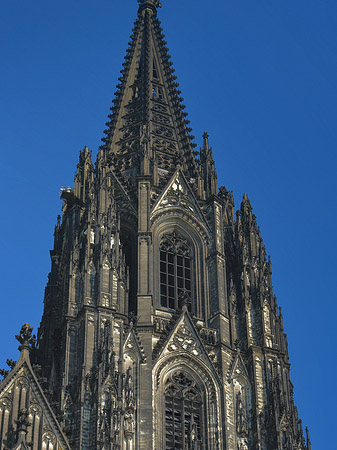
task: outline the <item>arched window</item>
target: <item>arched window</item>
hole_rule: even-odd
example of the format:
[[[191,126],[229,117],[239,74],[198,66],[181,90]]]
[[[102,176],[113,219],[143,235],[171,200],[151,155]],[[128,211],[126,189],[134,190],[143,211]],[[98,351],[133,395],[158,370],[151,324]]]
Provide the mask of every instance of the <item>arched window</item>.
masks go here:
[[[175,232],[164,235],[161,240],[160,247],[160,303],[162,307],[173,309],[181,309],[185,304],[190,312],[191,310],[192,283],[191,262],[192,253],[187,241],[182,238]]]
[[[189,374],[184,371],[176,371],[166,380],[165,393],[165,450],[200,450],[203,441],[202,400],[202,395],[198,385]]]

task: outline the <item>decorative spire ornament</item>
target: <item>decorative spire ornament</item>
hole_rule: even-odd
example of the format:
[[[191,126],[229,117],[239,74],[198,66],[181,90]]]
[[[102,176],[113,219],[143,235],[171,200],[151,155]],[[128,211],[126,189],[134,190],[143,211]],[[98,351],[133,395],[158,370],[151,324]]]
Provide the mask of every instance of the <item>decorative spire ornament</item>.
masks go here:
[[[138,0],[138,2],[140,5],[149,4],[147,5],[152,5],[158,8],[158,7],[162,7],[162,5],[160,1],[158,0]]]

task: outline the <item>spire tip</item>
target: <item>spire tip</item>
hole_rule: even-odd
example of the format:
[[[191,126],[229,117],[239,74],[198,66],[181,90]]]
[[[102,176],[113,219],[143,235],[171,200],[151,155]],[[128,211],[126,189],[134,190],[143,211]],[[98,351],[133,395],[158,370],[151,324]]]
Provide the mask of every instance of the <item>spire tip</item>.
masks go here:
[[[158,0],[138,0],[138,3],[141,5],[146,5],[156,6],[154,7],[158,8],[162,7],[162,3]]]

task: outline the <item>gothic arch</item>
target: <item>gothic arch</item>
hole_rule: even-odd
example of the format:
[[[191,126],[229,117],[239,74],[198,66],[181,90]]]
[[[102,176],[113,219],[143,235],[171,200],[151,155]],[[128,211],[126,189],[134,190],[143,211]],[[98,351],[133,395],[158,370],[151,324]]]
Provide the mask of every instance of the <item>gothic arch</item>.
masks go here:
[[[173,353],[159,360],[155,366],[153,372],[153,389],[154,401],[153,420],[155,433],[154,438],[154,448],[159,449],[166,449],[165,432],[165,388],[172,375],[182,373],[186,374],[189,378],[193,380],[202,397],[201,413],[202,441],[198,450],[214,450],[218,449],[217,442],[221,440],[222,433],[221,406],[220,394],[221,386],[215,376],[203,361],[186,354]]]
[[[49,430],[46,430],[43,435],[42,438],[42,450],[54,450],[56,447],[57,441],[55,436],[53,432]]]
[[[203,232],[192,223],[185,217],[183,218],[176,214],[161,216],[160,220],[156,220],[152,227],[153,237],[153,266],[154,280],[160,280],[159,254],[160,244],[162,239],[166,234],[175,233],[188,243],[191,249],[192,277],[193,286],[192,293],[193,314],[198,315],[207,314],[208,309],[206,305],[208,305],[207,284],[207,269],[204,262],[208,255],[208,236],[205,229]],[[161,309],[160,302],[160,287],[158,281],[154,286],[154,303],[156,308]]]
[[[169,226],[175,225],[179,226],[188,233],[191,237],[197,241],[205,242],[207,246],[212,238],[209,230],[201,220],[199,220],[192,214],[187,211],[176,209],[167,209],[156,212],[151,216],[151,220],[152,230],[159,230],[166,226],[171,227]]]

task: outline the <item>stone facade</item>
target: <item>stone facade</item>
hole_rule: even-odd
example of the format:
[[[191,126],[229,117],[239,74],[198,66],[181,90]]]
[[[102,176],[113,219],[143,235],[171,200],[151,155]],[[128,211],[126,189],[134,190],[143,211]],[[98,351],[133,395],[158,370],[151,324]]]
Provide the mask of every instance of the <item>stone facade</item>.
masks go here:
[[[273,293],[271,267],[248,197],[244,196],[240,209],[235,214],[233,196],[224,186],[217,188],[217,176],[207,133],[203,134],[203,146],[197,153],[157,14],[159,1],[141,0],[103,143],[94,166],[88,147],[81,151],[73,189],[62,190],[62,216],[57,219],[49,280],[45,290],[44,311],[35,346],[28,324],[19,337],[22,356],[16,365],[13,361],[0,386],[0,449],[145,450],[311,450],[309,435],[304,440],[301,422],[294,404],[286,337],[283,331],[282,316]]]
[[[8,361],[11,370],[9,373],[2,371],[4,378],[0,385],[0,450],[65,450],[70,448],[61,425],[60,417],[56,417],[51,404],[47,399],[48,394],[45,381],[41,376],[41,367],[36,365],[32,367],[30,362],[29,353],[36,340],[32,335],[32,328],[26,323],[16,337],[19,341],[21,353],[19,362]]]

